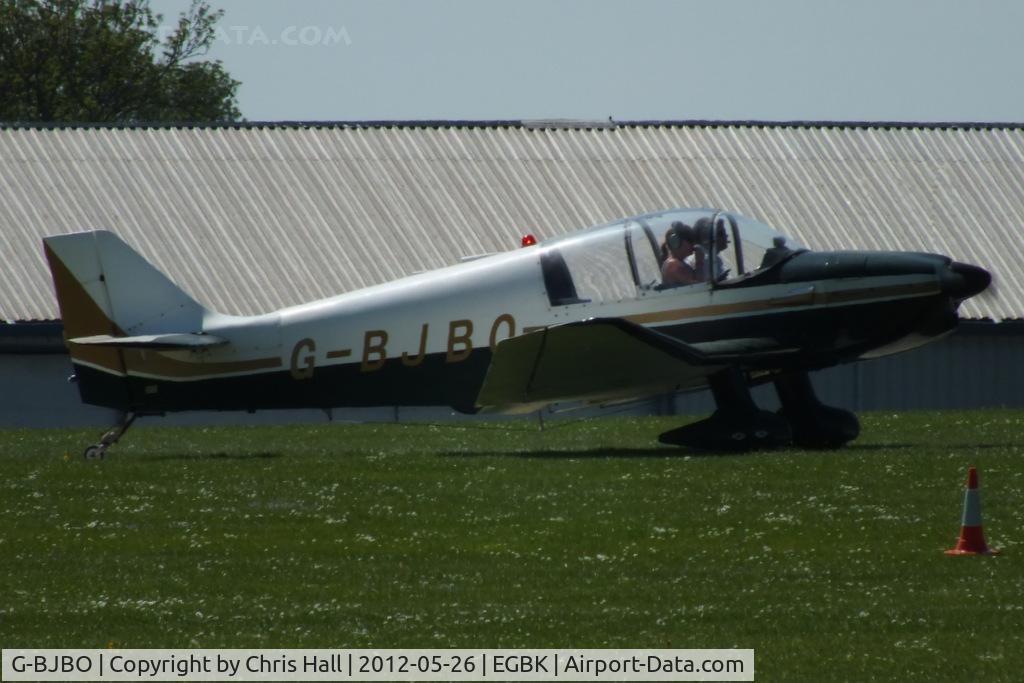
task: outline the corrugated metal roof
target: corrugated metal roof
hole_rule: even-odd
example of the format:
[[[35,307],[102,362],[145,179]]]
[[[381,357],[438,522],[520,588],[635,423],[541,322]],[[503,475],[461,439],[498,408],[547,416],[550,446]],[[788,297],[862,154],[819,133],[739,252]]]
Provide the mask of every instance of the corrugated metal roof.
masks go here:
[[[0,319],[54,319],[58,314],[39,240],[46,235],[99,227],[114,230],[201,301],[226,313],[258,313],[331,295],[456,262],[461,256],[514,248],[525,231],[545,237],[624,216],[677,206],[718,206],[760,219],[816,249],[849,248],[935,251],[990,268],[996,277],[996,290],[964,304],[965,316],[998,319],[1024,317],[1024,129],[1017,127],[778,125],[619,125],[612,127],[497,125],[340,125],[313,126],[0,128],[0,237],[8,257],[0,275]]]

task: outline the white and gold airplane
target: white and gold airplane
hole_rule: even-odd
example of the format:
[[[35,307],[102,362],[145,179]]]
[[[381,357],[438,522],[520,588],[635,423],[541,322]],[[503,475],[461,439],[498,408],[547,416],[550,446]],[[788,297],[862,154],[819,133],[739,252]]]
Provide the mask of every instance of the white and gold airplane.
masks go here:
[[[82,401],[121,410],[125,419],[85,453],[100,458],[138,416],[190,410],[244,410],[373,406],[450,406],[465,413],[533,411],[555,402],[609,403],[669,392],[711,388],[718,408],[709,419],[661,434],[661,442],[701,448],[740,450],[793,443],[808,447],[836,447],[856,437],[860,427],[853,413],[819,403],[807,372],[915,348],[955,329],[958,304],[989,286],[988,272],[938,255],[897,252],[813,252],[758,221],[711,209],[678,209],[638,216],[376,286],[258,316],[230,316],[211,311],[193,299],[111,232],[97,231],[48,237],[44,241]],[[778,414],[758,409],[749,393],[750,385],[774,382],[783,408]]]

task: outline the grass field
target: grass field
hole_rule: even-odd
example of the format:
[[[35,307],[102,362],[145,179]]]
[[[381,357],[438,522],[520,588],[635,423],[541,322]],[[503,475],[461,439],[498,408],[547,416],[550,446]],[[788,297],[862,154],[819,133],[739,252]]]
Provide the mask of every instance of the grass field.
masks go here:
[[[75,430],[0,432],[0,645],[7,647],[524,647],[755,648],[758,680],[1021,680],[1024,654],[1024,412],[865,414],[861,439],[841,452],[787,452],[705,457],[655,444],[655,436],[679,420],[623,418],[537,425],[344,425],[259,428],[160,428],[142,423],[102,461],[83,461],[80,450],[98,434]],[[980,469],[988,541],[1004,550],[1001,557],[951,558],[941,554],[957,540],[966,468],[973,463]]]

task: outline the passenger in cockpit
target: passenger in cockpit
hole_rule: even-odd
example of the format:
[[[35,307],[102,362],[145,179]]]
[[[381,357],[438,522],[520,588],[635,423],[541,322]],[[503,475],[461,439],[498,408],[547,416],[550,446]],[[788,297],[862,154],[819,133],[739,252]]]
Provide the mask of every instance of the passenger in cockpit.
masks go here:
[[[722,258],[721,253],[727,249],[729,245],[728,234],[724,226],[720,222],[715,229],[708,218],[700,218],[695,223],[693,228],[695,236],[694,254],[692,258],[692,268],[700,282],[710,279],[708,253],[714,253],[714,280],[719,281],[728,277],[729,269]]]
[[[694,253],[695,232],[693,228],[679,221],[675,221],[666,233],[662,249],[664,259],[661,269],[663,287],[673,287],[691,284],[699,281],[697,273],[687,261]]]

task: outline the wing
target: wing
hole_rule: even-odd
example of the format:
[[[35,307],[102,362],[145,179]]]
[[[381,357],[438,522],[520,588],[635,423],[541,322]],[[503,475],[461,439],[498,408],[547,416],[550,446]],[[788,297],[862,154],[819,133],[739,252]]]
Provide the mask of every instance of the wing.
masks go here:
[[[660,392],[704,386],[707,377],[729,365],[693,346],[660,333],[621,319],[592,319],[548,328],[503,341],[497,345],[476,403],[483,411],[502,412],[529,412],[552,402],[574,400],[602,401],[644,396]]]

